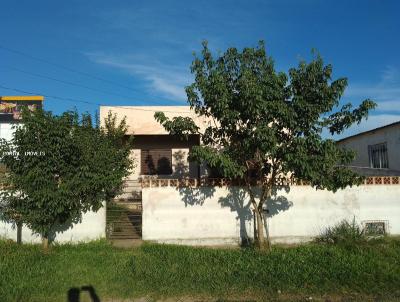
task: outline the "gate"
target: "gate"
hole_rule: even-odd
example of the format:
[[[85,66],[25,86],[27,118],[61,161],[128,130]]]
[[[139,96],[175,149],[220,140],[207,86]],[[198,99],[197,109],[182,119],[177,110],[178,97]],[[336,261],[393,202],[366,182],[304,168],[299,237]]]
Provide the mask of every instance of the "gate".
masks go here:
[[[127,181],[124,187],[122,194],[118,196],[108,203],[106,209],[106,233],[107,239],[113,240],[118,239],[142,239],[142,208],[141,187],[137,181]]]

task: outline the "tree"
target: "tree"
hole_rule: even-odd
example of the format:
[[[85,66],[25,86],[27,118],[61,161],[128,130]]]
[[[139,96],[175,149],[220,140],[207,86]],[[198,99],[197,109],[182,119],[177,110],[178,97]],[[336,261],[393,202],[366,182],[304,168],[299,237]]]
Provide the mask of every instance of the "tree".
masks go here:
[[[272,58],[267,55],[262,40],[256,48],[245,48],[241,53],[234,47],[215,58],[204,41],[201,57],[196,56],[190,68],[196,80],[186,90],[189,105],[197,114],[210,120],[210,125],[202,132],[190,117],[167,118],[162,112],[157,112],[154,117],[172,134],[186,137],[190,134],[199,134],[203,145],[193,147],[190,158],[199,162],[206,162],[212,168],[218,169],[225,177],[242,181],[248,193],[256,218],[256,245],[261,248],[270,247],[269,237],[265,240],[263,226],[266,218],[263,214],[280,178],[305,180],[317,189],[335,190],[360,183],[361,177],[344,166],[354,158],[354,153],[337,147],[334,140],[322,137],[322,132],[325,128],[332,134],[338,134],[355,123],[360,123],[376,105],[369,99],[362,102],[358,108],[353,109],[351,104],[340,106],[339,102],[347,85],[347,78],[332,79],[332,66],[325,64],[318,54],[308,63],[302,60],[296,68],[291,68],[288,73],[276,72]]]
[[[124,136],[127,129],[125,120],[118,124],[115,116],[109,115],[105,122],[105,126],[93,125],[90,114],[82,114],[80,118],[77,112],[66,112],[59,116],[42,110],[31,112],[24,110],[23,115],[23,124],[16,127],[13,139],[9,142],[3,140],[0,145],[1,161],[7,168],[7,176],[4,181],[4,189],[1,193],[1,213],[4,219],[22,222],[28,226],[32,231],[42,236],[44,248],[48,246],[49,237],[56,228],[64,224],[75,223],[81,220],[83,213],[91,210],[96,211],[108,200],[119,192],[123,184],[123,178],[127,176],[133,163],[129,156],[132,142]]]

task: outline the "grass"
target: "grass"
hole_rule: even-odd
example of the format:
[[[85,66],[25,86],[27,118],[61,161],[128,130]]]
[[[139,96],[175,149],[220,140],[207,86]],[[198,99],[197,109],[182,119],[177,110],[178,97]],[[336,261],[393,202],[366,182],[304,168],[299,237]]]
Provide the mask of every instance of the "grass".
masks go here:
[[[67,293],[71,288],[92,285],[102,301],[113,301],[145,296],[154,298],[179,297],[193,297],[250,300],[282,299],[288,301],[304,301],[304,297],[312,296],[314,301],[321,297],[343,297],[359,301],[380,298],[384,301],[397,301],[400,297],[400,238],[381,238],[355,245],[309,244],[291,248],[275,247],[271,253],[260,252],[252,249],[209,249],[169,245],[145,244],[135,249],[117,249],[103,241],[73,245],[53,246],[48,253],[44,253],[38,245],[18,245],[12,242],[0,241],[0,301],[67,301]]]

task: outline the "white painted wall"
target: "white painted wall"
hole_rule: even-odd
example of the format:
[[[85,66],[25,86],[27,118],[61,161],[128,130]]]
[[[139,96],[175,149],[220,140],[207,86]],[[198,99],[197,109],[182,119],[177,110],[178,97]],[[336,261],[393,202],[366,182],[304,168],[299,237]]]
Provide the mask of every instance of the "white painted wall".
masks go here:
[[[11,127],[15,124],[7,123],[0,123],[0,138],[4,139],[8,141],[9,141],[13,138],[12,137],[15,130]]]
[[[56,233],[54,241],[60,243],[75,242],[88,241],[103,238],[105,238],[106,220],[106,210],[104,206],[96,212],[89,212],[83,215],[81,223],[76,224],[61,232]],[[11,224],[0,221],[0,237],[16,240],[17,238],[17,232],[16,228],[13,228]],[[24,226],[22,232],[22,241],[28,243],[36,243],[41,242],[40,236],[32,233],[30,229]]]
[[[171,243],[198,244],[204,245],[215,244],[236,244],[240,242],[240,235],[245,229],[249,236],[253,237],[253,227],[251,214],[241,222],[240,217],[245,217],[246,209],[237,205],[243,203],[245,206],[248,201],[247,195],[239,188],[229,189],[225,187],[215,189],[213,193],[211,188],[193,189],[180,189],[171,187],[143,188],[143,239]],[[334,193],[327,191],[316,190],[307,186],[292,186],[289,193],[279,192],[280,199],[269,206],[273,215],[269,220],[270,233],[273,242],[292,243],[306,241],[319,234],[321,230],[342,220],[355,218],[360,223],[366,220],[388,220],[390,234],[400,234],[400,185],[364,185],[357,187],[349,188]],[[226,201],[236,206],[227,206]],[[226,199],[227,196],[236,197]],[[225,205],[221,204],[225,199]]]

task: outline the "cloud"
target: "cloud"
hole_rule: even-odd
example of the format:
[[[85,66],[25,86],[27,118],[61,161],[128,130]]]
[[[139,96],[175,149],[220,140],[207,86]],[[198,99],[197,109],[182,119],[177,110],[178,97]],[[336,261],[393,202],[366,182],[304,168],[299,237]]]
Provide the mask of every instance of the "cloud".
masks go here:
[[[381,112],[400,113],[400,73],[398,69],[392,66],[388,66],[381,72],[380,81],[375,84],[353,84],[349,86],[345,93],[346,97],[370,98],[377,102],[378,105],[375,112]]]
[[[346,89],[345,96],[351,98],[363,99],[370,98],[376,102],[378,106],[370,115],[367,120],[363,120],[359,125],[354,125],[339,135],[334,136],[335,139],[339,139],[376,128],[389,124],[400,121],[400,74],[398,69],[392,66],[387,66],[381,73],[379,82],[372,84],[352,84]],[[329,136],[328,132],[324,131],[325,137]]]
[[[192,80],[190,72],[185,68],[174,65],[168,65],[153,61],[146,56],[120,57],[112,55],[107,55],[96,53],[88,53],[87,56],[94,62],[121,70],[129,74],[147,82],[146,88],[150,93],[154,93],[172,100],[183,104],[186,99],[186,95],[185,88]]]

